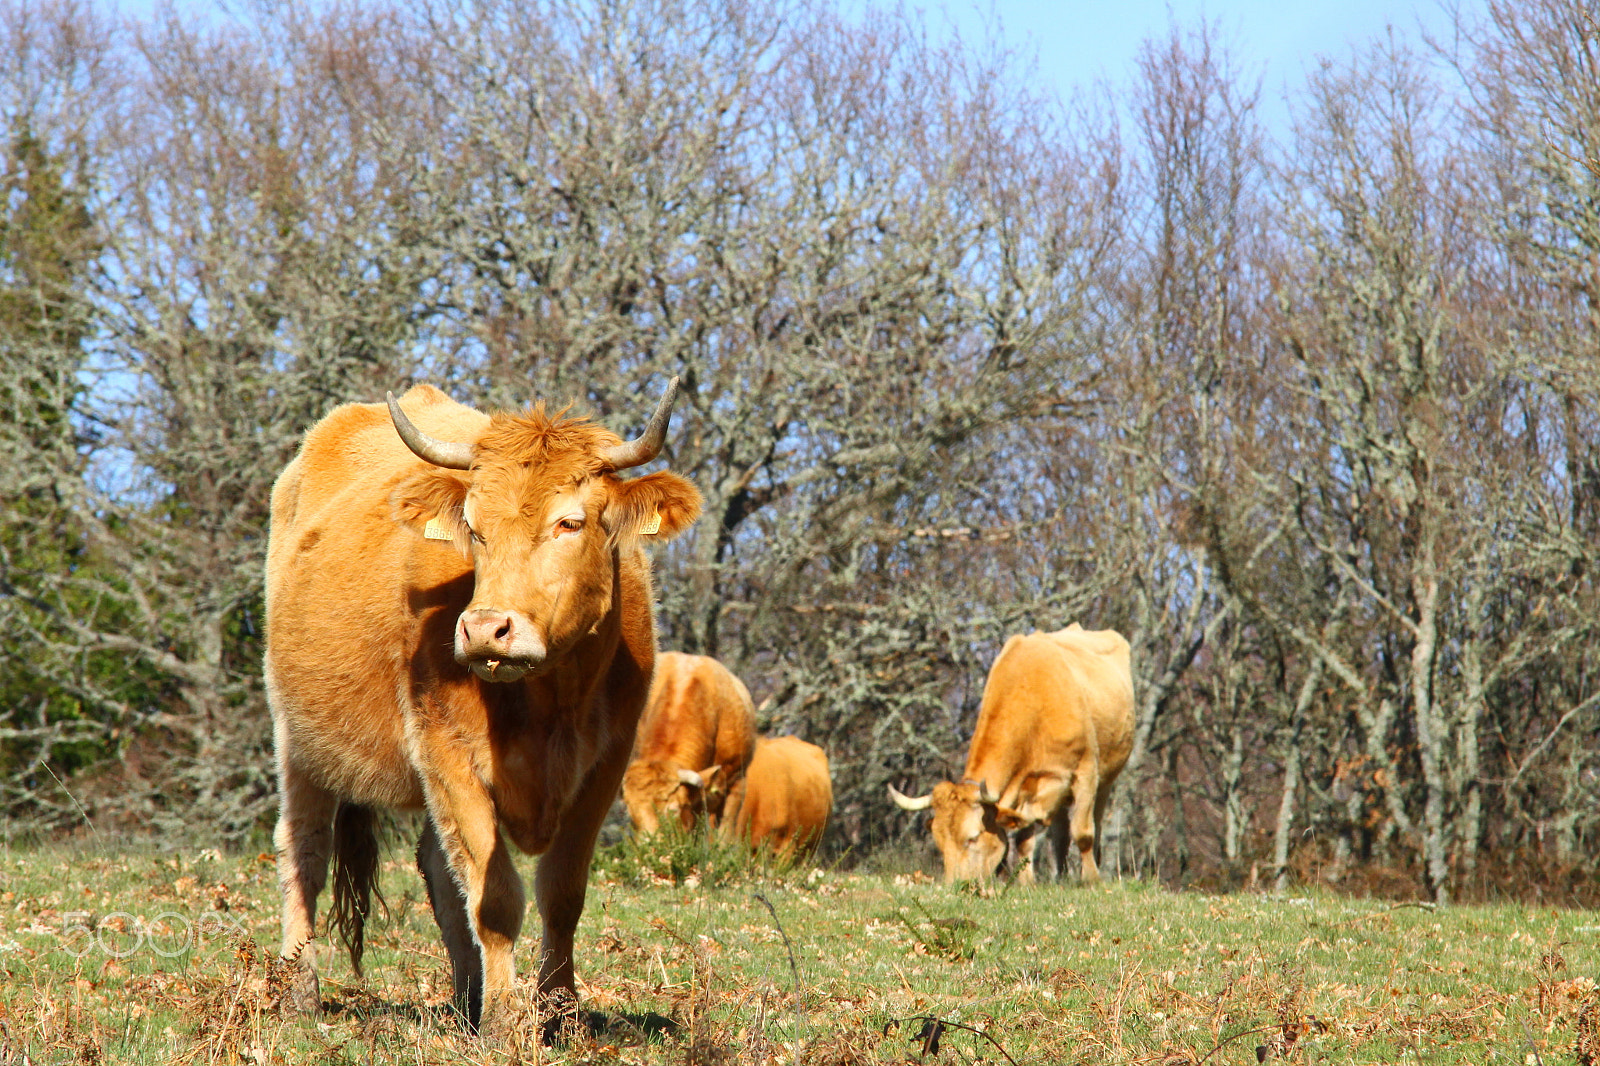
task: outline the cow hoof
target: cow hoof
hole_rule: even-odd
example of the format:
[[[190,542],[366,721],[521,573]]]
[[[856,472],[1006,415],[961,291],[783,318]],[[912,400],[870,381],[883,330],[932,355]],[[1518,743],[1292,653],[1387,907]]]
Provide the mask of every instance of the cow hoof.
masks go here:
[[[284,995],[280,1003],[280,1012],[284,1017],[314,1016],[320,1013],[321,1006],[319,982],[315,970],[305,961],[288,963],[293,969]]]
[[[547,1015],[540,1035],[545,1045],[558,1048],[569,1046],[575,1041],[596,1039],[607,1034],[612,1028],[610,1020],[603,1012],[579,1009],[551,1017]],[[667,1025],[673,1025],[668,1018]]]
[[[542,1023],[540,1030],[542,1042],[547,1046],[563,1046],[583,1037],[597,1035],[605,1030],[606,1018],[602,1013],[580,1010],[575,996],[568,989],[559,989],[541,997],[540,1008]]]
[[[487,1044],[507,1049],[520,1051],[521,1043],[518,1037],[520,1030],[518,1011],[502,1000],[498,1002],[491,1001],[483,1006],[477,1026],[468,1026],[470,1032],[475,1032],[479,1039]]]

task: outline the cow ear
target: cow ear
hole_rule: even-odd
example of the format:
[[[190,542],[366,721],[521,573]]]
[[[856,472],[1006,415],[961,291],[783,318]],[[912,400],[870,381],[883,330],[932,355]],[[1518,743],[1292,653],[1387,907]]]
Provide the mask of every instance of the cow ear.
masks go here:
[[[1027,824],[1027,820],[1018,812],[1009,808],[996,805],[995,811],[996,821],[1002,828],[1008,831],[1013,831]]]
[[[464,555],[470,557],[470,532],[464,516],[464,505],[468,484],[441,468],[431,467],[415,474],[399,483],[391,495],[391,509],[396,521],[414,532],[417,536],[440,541],[450,541]]]
[[[1025,807],[1031,804],[1040,806],[1046,811],[1054,811],[1063,799],[1063,793],[1067,786],[1067,781],[1060,775],[1046,771],[1036,771],[1028,774],[1024,779],[1018,792],[1017,803],[1018,807]]]
[[[726,790],[726,783],[721,773],[722,768],[720,764],[715,764],[700,771],[701,776],[704,783],[704,793],[709,796],[721,796]]]
[[[663,471],[624,481],[619,479],[613,481],[611,496],[602,518],[603,524],[618,539],[631,539],[636,536],[649,535],[670,539],[683,531],[699,517],[702,502],[700,494],[693,484],[675,473]]]

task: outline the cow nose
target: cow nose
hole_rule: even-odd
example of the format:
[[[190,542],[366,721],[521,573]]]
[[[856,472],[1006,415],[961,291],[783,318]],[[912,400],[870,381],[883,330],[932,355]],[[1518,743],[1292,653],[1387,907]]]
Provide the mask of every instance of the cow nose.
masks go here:
[[[509,657],[516,635],[516,626],[512,615],[506,612],[489,609],[475,609],[464,612],[460,617],[460,623],[463,648],[469,653],[496,654]]]

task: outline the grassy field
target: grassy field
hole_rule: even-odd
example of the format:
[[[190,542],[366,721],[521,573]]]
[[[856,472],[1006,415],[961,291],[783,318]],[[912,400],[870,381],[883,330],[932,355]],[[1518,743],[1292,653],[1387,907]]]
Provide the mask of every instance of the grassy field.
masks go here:
[[[1334,897],[1177,894],[1131,881],[1091,890],[1052,885],[980,895],[949,889],[921,875],[873,876],[818,871],[710,887],[700,882],[641,884],[612,861],[597,868],[576,959],[585,1006],[606,1013],[608,1027],[553,1050],[529,1040],[494,1047],[461,1034],[445,1010],[450,980],[420,881],[400,851],[384,867],[389,914],[370,929],[366,981],[356,983],[345,958],[322,944],[323,1018],[279,1020],[275,885],[269,856],[44,849],[0,854],[0,1066],[57,1062],[432,1063],[944,1063],[1223,1064],[1260,1062],[1600,1064],[1600,913],[1507,906],[1432,909]],[[518,952],[526,973],[532,940]]]

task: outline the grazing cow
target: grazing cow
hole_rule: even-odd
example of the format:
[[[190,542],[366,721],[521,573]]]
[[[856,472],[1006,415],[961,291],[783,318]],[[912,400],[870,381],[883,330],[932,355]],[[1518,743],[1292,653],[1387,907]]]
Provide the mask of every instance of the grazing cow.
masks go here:
[[[1010,637],[989,672],[962,782],[940,782],[930,794],[912,799],[889,787],[893,801],[906,810],[933,809],[932,834],[943,855],[946,882],[991,877],[1008,856],[1011,830],[1017,830],[1018,882],[1033,882],[1033,852],[1039,830],[1052,825],[1059,874],[1064,871],[1068,836],[1081,852],[1083,882],[1099,881],[1095,845],[1112,787],[1130,752],[1133,728],[1132,688],[1128,642],[1115,631],[1085,631],[1075,623],[1062,631]],[[1070,820],[1055,818],[1070,803]]]
[[[831,812],[832,790],[828,759],[822,748],[791,736],[759,739],[743,781],[728,796],[724,829],[733,838],[768,846],[779,856],[807,854],[819,843]]]
[[[276,843],[285,957],[300,956],[313,934],[316,900],[334,860],[333,916],[359,974],[364,920],[378,868],[374,808],[427,811],[417,858],[451,960],[457,1006],[473,1030],[492,1014],[514,982],[514,948],[526,901],[508,846],[541,856],[534,889],[544,929],[537,989],[562,1014],[576,1009],[572,948],[596,835],[618,789],[654,668],[655,646],[650,568],[640,537],[677,535],[698,516],[701,497],[690,483],[667,471],[622,481],[616,473],[652,460],[662,447],[677,386],[674,380],[641,438],[627,442],[587,419],[548,416],[542,403],[522,414],[482,414],[423,384],[383,404],[345,405],[312,427],[274,487],[266,579],[266,686],[273,715],[280,795]],[[312,1012],[319,1006],[315,970],[303,956],[290,1004]]]
[[[741,780],[756,743],[753,705],[746,686],[716,659],[668,651],[659,655],[648,702],[640,720],[632,758],[623,780],[623,798],[635,830],[645,835],[656,833],[662,816],[677,817],[686,829],[703,813],[714,827],[720,822],[727,793]]]

